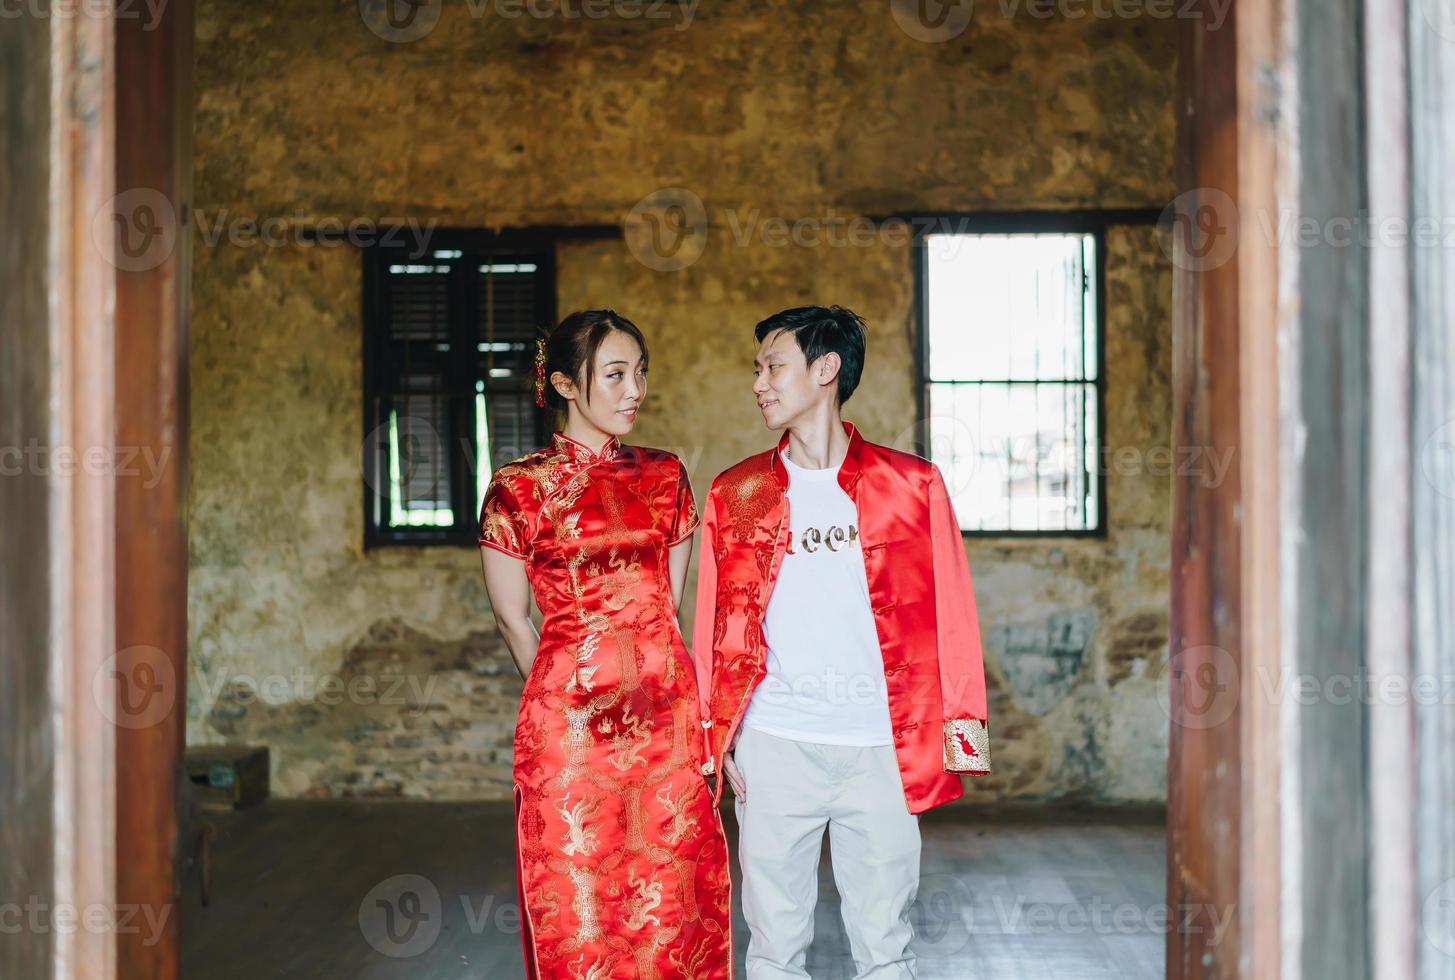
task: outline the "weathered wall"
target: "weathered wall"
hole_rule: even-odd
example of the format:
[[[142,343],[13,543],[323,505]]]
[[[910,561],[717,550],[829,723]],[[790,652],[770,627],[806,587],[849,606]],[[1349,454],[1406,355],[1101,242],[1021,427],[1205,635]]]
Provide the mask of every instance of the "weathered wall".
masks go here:
[[[871,438],[891,442],[915,423],[909,254],[896,243],[777,245],[763,221],[936,209],[1159,206],[1171,196],[1173,35],[1166,20],[979,18],[954,40],[928,44],[897,27],[887,2],[702,4],[691,19],[504,17],[496,6],[447,2],[438,25],[415,42],[386,42],[366,27],[355,2],[204,4],[199,14],[197,144],[198,242],[194,296],[190,739],[265,742],[273,746],[277,793],[508,797],[511,730],[519,683],[493,630],[475,553],[462,549],[361,549],[359,254],[350,247],[209,243],[204,232],[243,218],[412,217],[456,226],[619,223],[638,200],[662,187],[686,187],[705,205],[704,250],[687,268],[667,273],[645,265],[623,241],[570,242],[559,247],[559,308],[613,305],[644,326],[653,348],[652,389],[633,441],[677,449],[700,491],[729,462],[771,444],[749,396],[752,325],[766,313],[801,302],[841,302],[865,314],[873,330],[865,381],[846,412]],[[1135,463],[1109,475],[1110,535],[1104,540],[971,543],[989,661],[997,774],[976,785],[982,795],[1154,800],[1163,796],[1167,725],[1149,675],[1165,664],[1168,476]],[[1136,453],[1169,444],[1170,275],[1150,228],[1114,229],[1108,244],[1108,445]]]

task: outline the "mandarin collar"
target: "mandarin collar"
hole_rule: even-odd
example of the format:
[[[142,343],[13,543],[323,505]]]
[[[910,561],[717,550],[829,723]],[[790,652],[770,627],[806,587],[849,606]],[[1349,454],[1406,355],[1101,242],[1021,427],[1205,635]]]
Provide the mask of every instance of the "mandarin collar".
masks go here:
[[[844,421],[843,426],[849,437],[849,444],[845,458],[840,466],[837,482],[849,492],[857,482],[862,464],[862,457],[865,441],[852,422]],[[788,484],[788,475],[781,459],[789,444],[789,433],[785,431],[772,455],[770,462],[770,469],[781,487],[786,488]]]
[[[557,430],[552,436],[552,447],[558,453],[564,455],[574,463],[588,465],[595,463],[613,461],[619,457],[621,449],[618,437],[611,435],[599,450],[595,450]]]

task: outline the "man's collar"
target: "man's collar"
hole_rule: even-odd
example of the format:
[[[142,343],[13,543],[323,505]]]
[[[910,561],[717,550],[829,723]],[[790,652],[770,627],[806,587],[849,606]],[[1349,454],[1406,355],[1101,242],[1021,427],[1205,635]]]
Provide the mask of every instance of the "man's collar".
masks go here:
[[[839,469],[838,482],[847,492],[851,491],[859,476],[865,442],[852,422],[843,421],[844,429],[849,438],[849,445],[844,459]],[[782,460],[783,455],[789,444],[789,433],[785,431],[771,457],[770,468],[780,487],[786,489],[788,485],[788,475]]]

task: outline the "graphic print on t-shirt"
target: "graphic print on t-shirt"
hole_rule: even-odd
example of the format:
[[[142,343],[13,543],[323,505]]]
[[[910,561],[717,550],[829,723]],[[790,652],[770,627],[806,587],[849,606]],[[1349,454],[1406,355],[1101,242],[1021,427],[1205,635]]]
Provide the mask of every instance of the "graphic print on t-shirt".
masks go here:
[[[823,548],[836,552],[857,542],[858,532],[856,524],[851,524],[846,528],[839,525],[832,525],[823,528],[811,527],[804,530],[801,536],[796,534],[790,542],[786,553],[789,557],[800,552],[812,554]]]

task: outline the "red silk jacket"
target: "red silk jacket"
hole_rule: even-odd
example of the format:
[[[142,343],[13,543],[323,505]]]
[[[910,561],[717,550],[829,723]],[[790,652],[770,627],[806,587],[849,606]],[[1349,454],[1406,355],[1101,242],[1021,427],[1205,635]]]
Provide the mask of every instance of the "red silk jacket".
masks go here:
[[[938,468],[925,458],[866,442],[851,423],[844,426],[851,440],[837,480],[856,505],[869,594],[883,660],[895,749],[909,812],[917,814],[963,796],[960,775],[990,772],[985,685],[979,631],[967,556],[948,492]],[[789,440],[785,433],[777,448],[745,459],[716,477],[706,498],[693,647],[707,748],[706,775],[718,772],[756,686],[766,674],[763,616],[791,536],[786,490],[788,478],[780,457]],[[720,800],[723,780],[718,780],[715,797]]]

